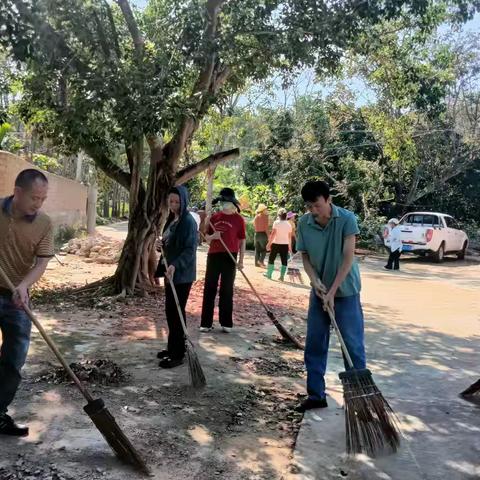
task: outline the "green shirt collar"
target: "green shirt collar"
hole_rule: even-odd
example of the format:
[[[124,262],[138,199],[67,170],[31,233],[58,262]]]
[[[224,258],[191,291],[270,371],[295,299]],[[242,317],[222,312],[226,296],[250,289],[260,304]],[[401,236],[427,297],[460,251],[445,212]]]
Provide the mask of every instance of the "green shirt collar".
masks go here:
[[[333,218],[337,218],[340,216],[338,207],[333,204],[332,205],[332,214],[329,220],[329,221],[325,227],[321,227],[315,220],[312,214],[310,214],[308,219],[307,222],[309,225],[312,225],[317,227],[321,229],[327,228],[330,224],[330,223]]]

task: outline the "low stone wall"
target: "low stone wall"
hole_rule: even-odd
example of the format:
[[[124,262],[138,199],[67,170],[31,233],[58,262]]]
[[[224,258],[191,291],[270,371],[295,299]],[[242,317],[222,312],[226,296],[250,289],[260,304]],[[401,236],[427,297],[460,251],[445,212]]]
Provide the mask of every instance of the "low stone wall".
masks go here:
[[[88,188],[77,182],[48,172],[42,171],[47,177],[49,181],[49,193],[42,210],[50,216],[55,226],[65,225],[75,227],[86,227],[86,209]],[[29,168],[38,168],[19,157],[8,152],[0,151],[0,197],[10,196],[13,192],[14,182],[17,175],[23,170]]]

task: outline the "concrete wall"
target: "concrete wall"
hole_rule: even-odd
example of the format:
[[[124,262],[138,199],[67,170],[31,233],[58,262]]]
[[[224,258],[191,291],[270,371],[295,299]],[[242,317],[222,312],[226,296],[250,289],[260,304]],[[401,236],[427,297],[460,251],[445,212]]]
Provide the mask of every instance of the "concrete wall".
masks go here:
[[[44,204],[42,210],[49,215],[56,226],[63,225],[75,226],[76,227],[86,227],[86,209],[88,188],[77,182],[60,176],[43,171],[48,178],[49,182],[49,190],[48,197]],[[13,192],[14,182],[17,175],[23,170],[27,168],[36,168],[36,167],[17,156],[7,152],[0,151],[0,197],[10,196]]]

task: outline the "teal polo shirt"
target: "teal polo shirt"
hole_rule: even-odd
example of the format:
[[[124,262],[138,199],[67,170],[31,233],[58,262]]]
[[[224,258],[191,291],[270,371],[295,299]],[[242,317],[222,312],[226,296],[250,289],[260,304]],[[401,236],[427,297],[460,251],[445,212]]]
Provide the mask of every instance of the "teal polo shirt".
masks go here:
[[[360,234],[355,215],[346,209],[332,205],[332,215],[327,225],[323,227],[316,223],[311,213],[307,213],[300,218],[297,228],[296,245],[297,250],[308,254],[311,263],[324,285],[329,289],[332,285],[343,261],[344,237]],[[361,289],[360,272],[355,258],[352,267],[344,281],[337,290],[336,297],[344,297],[356,295]]]

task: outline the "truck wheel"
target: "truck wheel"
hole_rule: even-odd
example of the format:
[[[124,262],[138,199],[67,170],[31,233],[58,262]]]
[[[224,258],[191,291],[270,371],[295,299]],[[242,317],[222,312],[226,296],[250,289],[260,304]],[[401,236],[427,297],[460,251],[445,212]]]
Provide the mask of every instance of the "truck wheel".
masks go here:
[[[445,245],[443,241],[434,255],[434,258],[437,263],[442,263],[444,259],[445,249]]]
[[[467,247],[467,241],[465,241],[463,245],[462,250],[457,253],[457,258],[460,260],[464,260],[465,258],[466,251]]]

